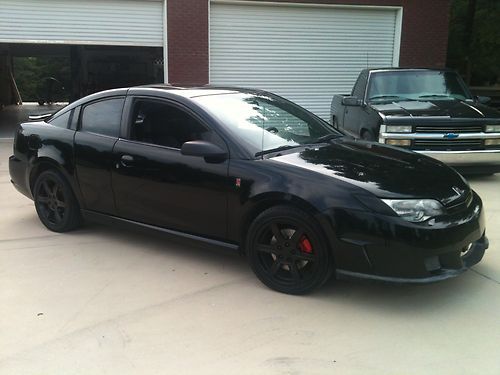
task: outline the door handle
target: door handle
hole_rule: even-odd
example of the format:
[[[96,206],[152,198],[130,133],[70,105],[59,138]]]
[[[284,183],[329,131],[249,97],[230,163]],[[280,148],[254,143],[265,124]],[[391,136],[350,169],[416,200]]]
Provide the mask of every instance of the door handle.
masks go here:
[[[134,157],[130,155],[122,155],[120,159],[120,164],[125,167],[128,167],[132,165],[134,161]]]

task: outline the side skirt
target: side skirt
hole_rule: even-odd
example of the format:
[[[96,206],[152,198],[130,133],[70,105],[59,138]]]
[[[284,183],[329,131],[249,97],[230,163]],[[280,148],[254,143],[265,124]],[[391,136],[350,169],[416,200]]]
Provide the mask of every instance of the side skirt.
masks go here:
[[[118,217],[87,210],[80,210],[84,219],[93,222],[95,222],[107,225],[115,225],[124,226],[130,228],[142,229],[150,232],[151,231],[189,240],[194,242],[201,243],[217,248],[222,248],[231,252],[241,253],[239,245],[232,243],[217,240],[174,230],[156,226]]]

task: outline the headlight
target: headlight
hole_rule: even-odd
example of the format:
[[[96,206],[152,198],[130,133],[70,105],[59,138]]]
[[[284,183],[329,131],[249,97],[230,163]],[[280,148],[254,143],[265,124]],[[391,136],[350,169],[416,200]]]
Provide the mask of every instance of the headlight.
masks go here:
[[[386,128],[386,132],[391,133],[411,133],[412,131],[412,126],[407,125],[405,126],[399,126],[391,125],[387,125]]]
[[[382,201],[388,205],[394,212],[404,219],[411,222],[422,222],[432,217],[444,214],[444,207],[438,201],[430,199],[412,199],[404,200],[382,199]]]
[[[485,132],[500,132],[500,125],[486,125],[485,130]]]

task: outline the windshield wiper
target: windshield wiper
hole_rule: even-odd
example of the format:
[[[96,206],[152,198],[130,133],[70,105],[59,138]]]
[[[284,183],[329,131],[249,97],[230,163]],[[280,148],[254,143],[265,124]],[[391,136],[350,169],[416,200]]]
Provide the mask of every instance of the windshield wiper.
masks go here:
[[[396,99],[412,101],[416,100],[414,99],[413,99],[397,95],[377,95],[369,98],[369,100],[384,99],[392,99],[390,98]]]
[[[266,154],[278,152],[287,150],[299,147],[303,147],[303,145],[282,145],[284,146],[277,147],[272,149],[260,151],[255,154],[255,157],[261,156]]]
[[[342,135],[338,134],[328,134],[318,138],[312,142],[311,143],[311,144],[320,143],[324,143],[337,138],[342,137]]]
[[[444,94],[430,94],[426,95],[420,95],[419,98],[450,98],[454,99],[454,98],[448,95]]]

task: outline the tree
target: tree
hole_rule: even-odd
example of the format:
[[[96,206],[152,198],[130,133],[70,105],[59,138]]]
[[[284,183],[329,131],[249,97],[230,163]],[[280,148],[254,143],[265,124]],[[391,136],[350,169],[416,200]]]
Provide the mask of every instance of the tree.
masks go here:
[[[500,82],[500,0],[453,0],[450,21],[450,31],[448,49],[448,66],[458,70],[466,79],[470,85],[491,85]]]

